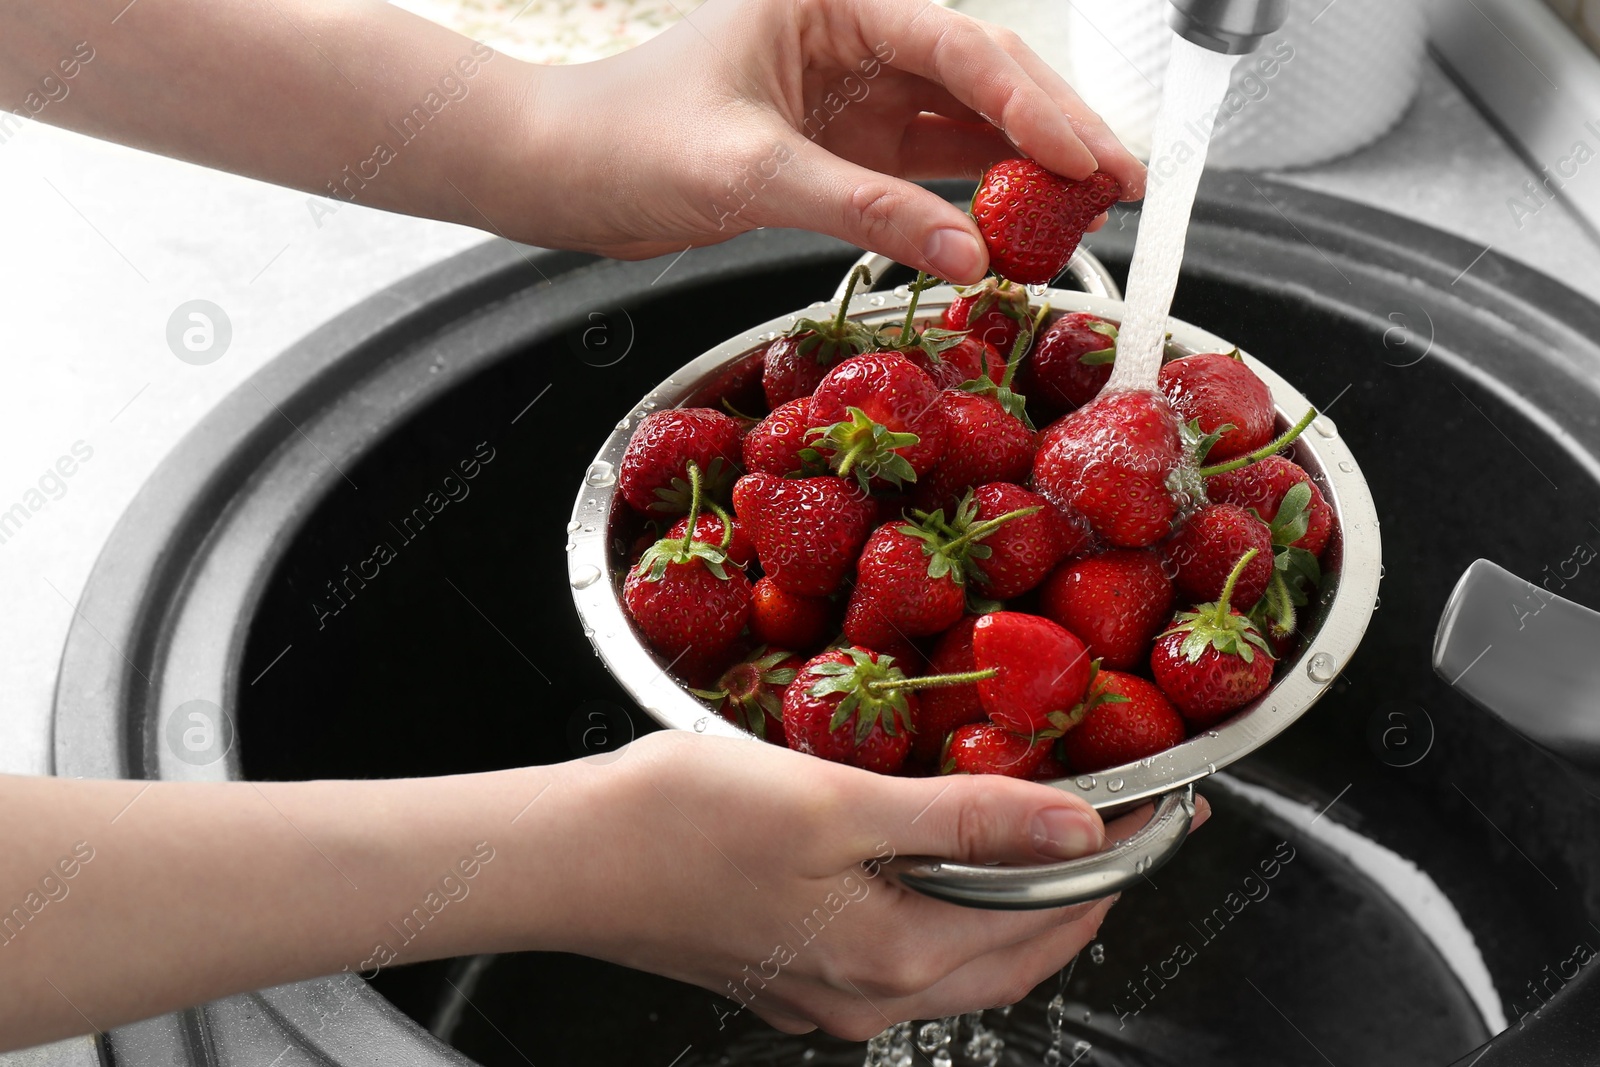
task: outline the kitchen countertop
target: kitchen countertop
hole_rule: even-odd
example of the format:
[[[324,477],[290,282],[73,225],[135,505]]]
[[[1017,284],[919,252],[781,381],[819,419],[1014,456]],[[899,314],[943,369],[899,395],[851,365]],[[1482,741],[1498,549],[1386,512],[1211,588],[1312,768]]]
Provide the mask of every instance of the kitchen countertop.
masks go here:
[[[43,505],[0,543],[0,772],[47,773],[51,768],[50,709],[58,658],[77,602],[100,547],[140,485],[179,438],[222,398],[293,341],[346,307],[420,268],[484,240],[479,231],[346,205],[320,218],[308,196],[35,125],[0,144],[0,202],[9,206],[0,282],[7,310],[0,318],[0,346],[13,384],[0,397],[0,513],[18,502]],[[1342,160],[1277,177],[1308,188],[1369,203],[1445,228],[1543,270],[1584,293],[1600,299],[1600,245],[1559,204],[1517,225],[1504,201],[1534,174],[1431,61],[1418,98],[1399,126],[1372,146]],[[231,322],[231,342],[219,359],[199,366],[176,358],[168,342],[169,316],[196,298],[215,303]],[[0,1058],[0,1066],[89,1063],[89,1043],[83,1039]],[[964,10],[1022,27],[1024,0],[969,0]]]

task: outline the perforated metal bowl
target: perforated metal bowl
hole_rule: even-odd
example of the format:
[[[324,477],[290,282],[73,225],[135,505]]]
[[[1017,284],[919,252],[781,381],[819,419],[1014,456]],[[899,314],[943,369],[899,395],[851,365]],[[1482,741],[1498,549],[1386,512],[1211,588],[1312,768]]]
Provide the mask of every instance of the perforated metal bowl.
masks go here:
[[[1262,746],[1310,708],[1352,657],[1375,607],[1381,573],[1381,544],[1374,502],[1355,459],[1328,417],[1320,416],[1294,445],[1294,459],[1311,474],[1337,518],[1323,561],[1324,577],[1318,600],[1304,611],[1300,646],[1279,664],[1272,687],[1226,721],[1148,760],[1048,783],[1083,798],[1108,817],[1155,799],[1156,812],[1140,832],[1090,857],[1064,863],[1026,867],[975,866],[928,859],[897,859],[890,872],[904,884],[944,900],[991,908],[1051,907],[1104,896],[1138,880],[1174,855],[1187,833],[1193,809],[1193,783]],[[716,406],[728,384],[754,371],[766,343],[801,319],[825,313],[815,305],[749,329],[704,353],[652,390],[610,434],[586,473],[573,510],[569,576],[578,612],[600,658],[644,711],[668,727],[716,735],[750,737],[685,690],[637,635],[623,608],[620,589],[627,571],[629,509],[615,491],[615,474],[634,427],[650,411],[677,406]],[[1124,308],[1110,275],[1081,250],[1068,273],[1089,291],[1050,289],[1041,298],[1056,312],[1086,311],[1119,322]],[[1292,425],[1311,405],[1299,391],[1248,352],[1243,358],[1270,388],[1281,429]],[[851,318],[874,326],[902,320],[909,297],[903,292],[857,297]],[[1169,319],[1172,342],[1188,352],[1229,351],[1237,346],[1200,328]],[[957,296],[950,286],[925,290],[918,310],[935,316]],[[879,279],[889,261],[870,255],[861,259]]]

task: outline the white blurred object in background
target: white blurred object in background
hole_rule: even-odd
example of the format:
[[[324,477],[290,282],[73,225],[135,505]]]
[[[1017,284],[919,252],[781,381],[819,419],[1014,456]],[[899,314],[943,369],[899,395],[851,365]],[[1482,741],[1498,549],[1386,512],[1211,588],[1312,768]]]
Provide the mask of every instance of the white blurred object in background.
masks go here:
[[[1289,17],[1282,30],[1267,37],[1255,53],[1241,57],[1233,71],[1231,87],[1218,114],[1209,156],[1214,167],[1271,169],[1307,165],[1342,156],[1376,139],[1398,121],[1414,97],[1424,64],[1429,0],[1291,0]],[[1167,0],[1073,0],[1063,11],[1067,30],[1066,56],[1050,56],[1088,104],[1100,113],[1133,151],[1146,156],[1173,35],[1166,23]]]

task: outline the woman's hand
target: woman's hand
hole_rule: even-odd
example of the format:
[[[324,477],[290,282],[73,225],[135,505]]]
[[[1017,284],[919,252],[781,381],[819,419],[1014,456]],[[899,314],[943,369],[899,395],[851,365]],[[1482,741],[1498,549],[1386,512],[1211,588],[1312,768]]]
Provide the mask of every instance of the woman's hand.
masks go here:
[[[1084,855],[1106,845],[1105,828],[1088,803],[1047,786],[990,776],[911,779],[881,776],[752,742],[662,732],[639,739],[606,765],[572,764],[562,770],[569,789],[592,789],[604,802],[585,832],[591,848],[572,878],[562,940],[554,946],[692,982],[729,998],[726,1012],[752,1011],[782,1030],[799,1033],[818,1027],[845,1038],[864,1039],[901,1020],[944,1016],[1018,1001],[1091,942],[1115,898],[1056,910],[1011,912],[971,909],[935,901],[893,883],[879,871],[878,862],[896,855],[928,855],[972,862],[1046,863]]]
[[[639,259],[718,242],[755,227],[796,227],[827,233],[952,281],[973,282],[986,270],[987,256],[973,222],[962,210],[910,182],[916,178],[977,177],[990,163],[1023,153],[1062,175],[1081,179],[1099,168],[1118,178],[1129,200],[1143,196],[1144,169],[1058,75],[1011,32],[921,0],[711,0],[659,37],[616,58],[582,66],[540,70],[527,109],[527,145],[538,154],[566,145],[563,165],[544,157],[530,165],[546,178],[503,192],[517,200],[499,214],[518,221],[527,240]]]

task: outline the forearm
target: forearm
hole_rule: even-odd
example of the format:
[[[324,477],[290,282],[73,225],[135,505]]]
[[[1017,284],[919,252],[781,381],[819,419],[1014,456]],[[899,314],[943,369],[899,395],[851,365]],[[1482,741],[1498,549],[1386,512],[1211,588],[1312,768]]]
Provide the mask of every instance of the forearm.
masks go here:
[[[99,1029],[241,991],[343,970],[362,972],[435,957],[517,948],[567,948],[582,919],[570,879],[614,776],[613,770],[574,765],[451,778],[361,782],[263,783],[153,783],[0,777],[0,809],[8,812],[7,842],[0,863],[0,1048],[31,1044],[93,1028]]]
[[[327,3],[316,0],[140,0],[124,9],[121,0],[54,0],[47,4],[0,0],[0,139],[16,134],[23,115],[103,138],[342,200],[495,229],[482,213],[507,200],[512,184],[531,180],[527,123],[542,71],[378,0]]]

